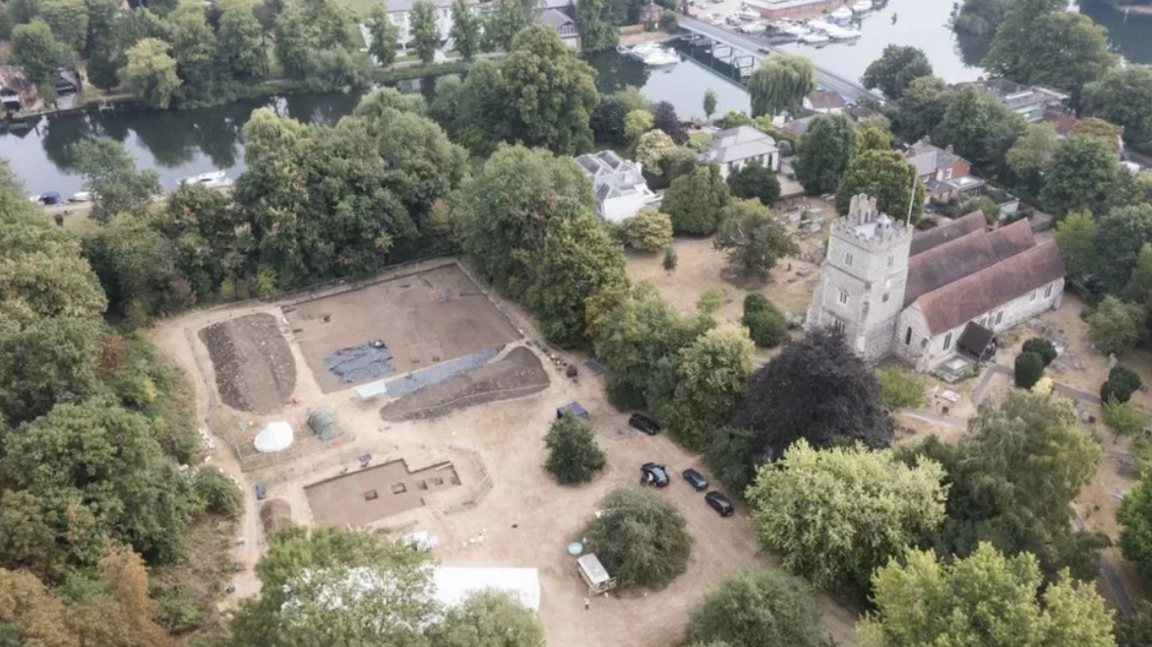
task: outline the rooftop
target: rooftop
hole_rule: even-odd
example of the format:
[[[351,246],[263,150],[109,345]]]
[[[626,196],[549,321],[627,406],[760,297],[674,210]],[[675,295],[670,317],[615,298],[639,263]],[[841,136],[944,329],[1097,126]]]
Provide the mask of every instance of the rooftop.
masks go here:
[[[925,140],[921,140],[910,147],[907,154],[910,163],[915,166],[920,176],[935,175],[937,171],[949,169],[962,158],[954,153],[951,146],[944,149],[938,147]]]
[[[1024,85],[1002,78],[992,78],[977,82],[978,85],[991,92],[1007,107],[1013,110],[1060,103],[1068,99],[1069,95],[1046,87]]]
[[[821,89],[808,94],[804,100],[810,105],[812,110],[825,110],[842,109],[847,107],[847,102],[842,95],[831,90]]]
[[[990,267],[1035,246],[1035,241],[1028,220],[1020,220],[990,233],[983,227],[910,257],[904,306],[909,305],[923,295]],[[982,220],[984,214],[977,212]]]
[[[537,20],[542,23],[558,29],[563,26],[575,23],[574,19],[557,9],[551,8],[545,8],[538,16]]]
[[[724,163],[772,154],[778,151],[775,140],[770,136],[752,127],[746,126],[741,126],[716,132],[711,143],[710,159]]]
[[[580,155],[575,159],[585,173],[592,181],[598,200],[602,202],[610,198],[649,192],[642,174],[641,166],[631,161],[622,159],[618,154],[610,150]]]

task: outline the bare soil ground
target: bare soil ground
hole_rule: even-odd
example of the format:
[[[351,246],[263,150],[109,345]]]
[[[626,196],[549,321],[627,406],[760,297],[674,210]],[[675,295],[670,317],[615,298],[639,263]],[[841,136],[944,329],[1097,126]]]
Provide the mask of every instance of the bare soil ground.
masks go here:
[[[426,495],[462,484],[451,462],[444,462],[422,469],[411,471],[405,460],[401,459],[335,476],[306,486],[304,490],[316,523],[341,527],[350,525],[357,528],[424,505]]]
[[[350,387],[341,383],[339,377],[326,369],[325,358],[336,350],[361,346],[375,339],[381,339],[393,353],[394,375],[501,345],[521,337],[504,315],[491,304],[477,285],[456,265],[452,263],[378,282],[337,294],[302,301],[282,307],[293,333],[317,383],[326,394]]]
[[[302,401],[298,411],[322,407],[333,411],[352,440],[342,447],[317,449],[290,462],[245,473],[222,442],[210,459],[240,481],[246,493],[241,535],[231,557],[248,569],[234,577],[237,597],[257,594],[260,585],[251,569],[265,548],[252,487],[257,481],[266,484],[269,498],[283,498],[292,506],[292,518],[303,525],[316,522],[303,488],[311,483],[359,468],[356,456],[371,453],[374,463],[404,458],[412,467],[450,459],[464,485],[431,495],[426,504],[369,525],[400,531],[427,530],[440,540],[432,556],[445,565],[530,567],[539,569],[542,589],[541,615],[550,647],[586,647],[593,644],[655,647],[681,643],[687,618],[711,588],[734,572],[776,568],[773,558],[759,553],[746,509],[729,518],[720,518],[692,488],[679,481],[661,491],[683,512],[695,544],[687,571],[664,590],[594,598],[590,611],[584,611],[585,589],[566,550],[594,514],[596,503],[614,488],[636,486],[640,465],[650,460],[665,463],[674,473],[692,466],[708,474],[698,458],[663,436],[647,437],[627,427],[628,412],[620,412],[609,404],[600,379],[582,374],[579,380],[555,379],[535,395],[454,410],[430,419],[382,422],[379,403],[358,402],[346,392],[324,393],[313,373],[303,370],[294,395]],[[543,439],[559,405],[576,400],[589,410],[608,464],[593,482],[579,487],[561,487],[544,471],[545,451]],[[211,366],[202,358],[206,353],[190,331],[242,313],[276,312],[275,306],[260,304],[195,312],[164,322],[155,332],[155,342],[195,376],[199,412],[206,420],[212,403]],[[842,645],[853,645],[856,614],[825,597],[820,598],[824,630]],[[362,309],[377,320],[396,310],[396,303],[361,289]],[[496,302],[515,319],[507,328],[527,330],[531,338],[539,338],[514,304]],[[302,367],[307,354],[286,329],[295,362]],[[450,335],[476,323],[456,322],[441,334]],[[434,306],[424,317],[437,318],[440,312]],[[475,317],[475,307],[458,316]],[[430,327],[427,321],[415,320],[412,325]],[[706,240],[701,248],[714,255]]]
[[[198,333],[210,355],[220,398],[226,405],[241,411],[263,414],[273,413],[283,409],[295,386],[296,368],[289,346],[280,331],[276,318],[268,314],[252,314],[202,328]]]
[[[548,387],[549,376],[537,355],[526,347],[520,346],[514,348],[503,357],[495,359],[479,369],[447,379],[439,384],[401,398],[380,408],[380,414],[383,419],[397,421],[424,419],[441,416],[473,406],[533,394]]]

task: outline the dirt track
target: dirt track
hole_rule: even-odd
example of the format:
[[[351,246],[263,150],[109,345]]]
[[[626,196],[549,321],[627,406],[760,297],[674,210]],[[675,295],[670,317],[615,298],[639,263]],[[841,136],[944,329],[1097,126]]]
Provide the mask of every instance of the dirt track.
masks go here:
[[[217,390],[222,402],[237,410],[259,414],[269,414],[283,409],[296,384],[296,367],[289,346],[280,331],[276,318],[268,314],[251,314],[200,329],[199,336],[207,348],[214,368]]]

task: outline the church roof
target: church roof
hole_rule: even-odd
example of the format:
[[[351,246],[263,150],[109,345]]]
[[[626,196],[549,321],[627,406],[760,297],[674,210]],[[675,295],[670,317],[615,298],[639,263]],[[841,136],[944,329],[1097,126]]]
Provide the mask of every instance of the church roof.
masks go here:
[[[1021,220],[991,232],[986,231],[983,227],[957,237],[951,237],[948,231],[961,224],[961,230],[970,225],[966,220],[972,216],[979,216],[982,225],[984,216],[978,212],[936,231],[944,231],[944,242],[911,257],[909,263],[904,305],[908,306],[922,295],[942,287],[1001,262],[1035,246],[1035,240],[1028,220]]]
[[[947,225],[918,233],[914,236],[910,250],[910,255],[915,256],[954,239],[985,227],[986,219],[981,211],[976,211],[955,220]]]
[[[1064,263],[1054,242],[1050,241],[1032,247],[983,269],[920,296],[917,301],[933,336],[946,331],[1065,276]]]

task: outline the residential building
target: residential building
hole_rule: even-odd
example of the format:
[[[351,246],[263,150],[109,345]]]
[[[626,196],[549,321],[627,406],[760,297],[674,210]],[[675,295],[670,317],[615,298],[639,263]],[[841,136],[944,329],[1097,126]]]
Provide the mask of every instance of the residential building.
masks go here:
[[[844,97],[838,93],[831,90],[819,89],[806,96],[803,100],[803,107],[807,110],[820,114],[839,114],[844,112],[847,108],[848,104]]]
[[[951,144],[942,149],[933,145],[926,139],[913,144],[908,150],[907,156],[926,186],[926,200],[946,201],[954,196],[981,188],[985,185],[984,181],[970,175],[970,162],[955,154]]]
[[[555,29],[566,46],[576,51],[580,51],[582,46],[580,35],[576,22],[571,16],[558,9],[546,8],[537,16],[537,22],[551,26]]]
[[[606,150],[575,157],[576,161],[591,180],[597,199],[599,215],[605,220],[617,224],[633,216],[643,208],[657,205],[661,198],[650,190],[642,174],[642,168],[640,164],[623,159],[613,151]]]
[[[988,232],[983,212],[974,212],[938,228],[921,232],[878,211],[875,199],[862,195],[853,197],[848,214],[832,223],[826,258],[807,315],[806,328],[832,327],[842,331],[853,350],[869,363],[894,355],[923,372],[961,356],[985,358],[987,348],[995,348],[995,335],[1061,304],[1065,272],[1063,261],[1053,241],[1037,243],[1027,219]]]
[[[35,85],[27,78],[19,67],[12,65],[0,65],[0,102],[6,112],[17,112],[31,108],[36,101],[37,95]]]
[[[805,117],[787,122],[781,126],[782,130],[798,137],[805,135],[809,125],[820,115],[813,115]]]
[[[1049,88],[1037,86],[1027,86],[1000,78],[980,79],[976,83],[996,96],[1006,108],[1021,115],[1030,123],[1036,123],[1043,120],[1046,108],[1062,105],[1070,96],[1066,94]]]
[[[725,179],[732,171],[740,169],[749,162],[757,161],[774,172],[779,170],[780,153],[774,138],[752,127],[740,126],[719,131],[714,134],[709,150],[702,154],[703,160],[717,162]]]

